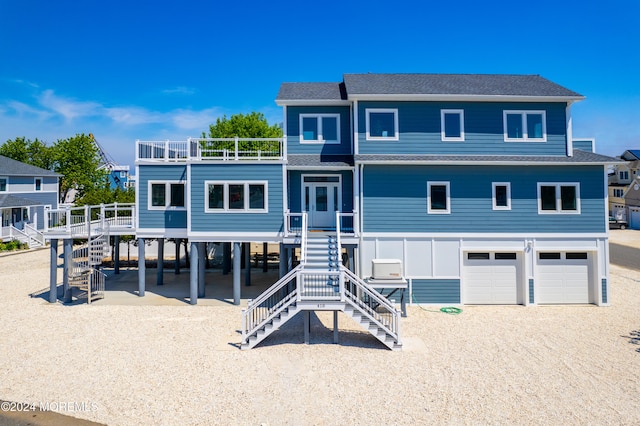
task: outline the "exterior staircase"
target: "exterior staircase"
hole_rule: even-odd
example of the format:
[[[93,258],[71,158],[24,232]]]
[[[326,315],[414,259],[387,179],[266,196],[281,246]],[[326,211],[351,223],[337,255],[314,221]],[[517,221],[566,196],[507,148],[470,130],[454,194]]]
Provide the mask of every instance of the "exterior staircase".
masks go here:
[[[71,265],[69,276],[69,287],[76,288],[87,293],[87,302],[90,304],[93,300],[104,297],[104,287],[106,276],[99,268],[104,258],[109,255],[110,250],[109,241],[109,234],[97,229],[94,235],[89,234],[87,243],[73,250]]]
[[[250,349],[257,345],[301,311],[341,311],[352,318],[366,331],[370,333],[391,350],[400,350],[402,346],[400,335],[400,313],[387,299],[342,265],[341,259],[340,228],[334,233],[325,233],[309,236],[304,225],[301,237],[301,263],[257,298],[248,302],[248,307],[242,313],[242,349]]]

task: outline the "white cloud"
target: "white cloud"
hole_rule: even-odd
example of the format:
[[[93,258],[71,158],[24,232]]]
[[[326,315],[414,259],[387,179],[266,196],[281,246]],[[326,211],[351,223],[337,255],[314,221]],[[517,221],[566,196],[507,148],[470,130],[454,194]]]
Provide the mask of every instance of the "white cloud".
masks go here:
[[[191,88],[183,86],[178,86],[178,87],[167,89],[162,90],[163,95],[164,94],[168,94],[173,95],[173,94],[184,95],[191,95],[195,93],[197,91],[193,88]]]
[[[90,101],[79,101],[56,96],[53,90],[48,89],[41,93],[38,99],[39,104],[44,107],[62,116],[67,120],[72,120],[79,117],[95,116],[100,114],[103,108],[99,103]]]

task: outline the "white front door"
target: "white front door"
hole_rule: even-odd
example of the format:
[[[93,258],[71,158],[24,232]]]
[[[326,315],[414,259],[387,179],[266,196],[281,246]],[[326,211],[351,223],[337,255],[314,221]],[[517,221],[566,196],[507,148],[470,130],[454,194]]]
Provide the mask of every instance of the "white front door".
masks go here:
[[[339,182],[304,182],[304,197],[305,209],[308,213],[309,224],[309,228],[314,229],[331,229],[335,228],[335,219],[336,211],[339,210],[341,196]]]

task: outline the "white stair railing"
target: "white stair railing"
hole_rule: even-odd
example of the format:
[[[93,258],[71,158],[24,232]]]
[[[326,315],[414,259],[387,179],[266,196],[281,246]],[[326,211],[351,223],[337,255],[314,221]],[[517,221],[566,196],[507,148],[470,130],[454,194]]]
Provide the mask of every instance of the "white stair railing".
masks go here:
[[[308,215],[305,211],[302,214],[301,243],[300,264],[304,265],[306,262],[308,235]]]
[[[298,273],[303,269],[302,265],[299,265],[292,270],[259,296],[258,298],[248,301],[247,309],[242,309],[242,341],[247,342],[248,338],[258,331],[279,314],[283,310],[296,301],[297,287],[296,283]]]
[[[391,303],[391,302],[367,284],[359,277],[345,267],[341,266],[341,271],[344,275],[344,292],[345,300],[393,338],[397,344],[401,344],[400,337],[400,321],[401,313]]]
[[[45,245],[45,241],[44,234],[32,226],[28,224],[25,224],[24,227],[31,240],[36,242],[38,246],[43,246]]]

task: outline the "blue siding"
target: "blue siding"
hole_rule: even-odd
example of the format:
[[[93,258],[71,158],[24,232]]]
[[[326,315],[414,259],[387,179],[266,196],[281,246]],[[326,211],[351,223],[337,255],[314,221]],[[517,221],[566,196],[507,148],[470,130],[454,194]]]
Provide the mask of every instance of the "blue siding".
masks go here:
[[[506,155],[512,154],[527,155],[566,155],[566,103],[512,103],[464,102],[359,102],[358,107],[358,137],[360,154],[472,154],[489,155],[493,154]],[[546,110],[547,142],[504,142],[503,114],[503,110]],[[366,141],[366,108],[398,108],[399,141]],[[464,120],[465,142],[441,142],[441,109],[464,109]]]
[[[602,303],[608,303],[608,295],[607,290],[608,292],[607,283],[607,279],[603,278],[601,281],[602,289]]]
[[[416,303],[451,304],[460,304],[460,279],[412,279],[412,301]]]
[[[535,304],[534,289],[534,279],[529,279],[529,303],[533,304],[534,302]]]
[[[216,232],[282,232],[283,222],[283,164],[193,164],[191,168],[191,181],[190,185],[191,197],[191,232],[211,232],[214,236]],[[241,182],[254,181],[267,181],[268,187],[268,213],[205,213],[205,181],[237,181]]]
[[[304,107],[294,107],[292,106],[287,108],[287,127],[286,131],[287,137],[287,149],[289,154],[320,154],[325,155],[348,154],[352,152],[350,116],[350,106]],[[340,114],[340,132],[341,144],[318,144],[300,143],[300,131],[299,114],[322,113]]]
[[[139,228],[178,229],[187,229],[187,214],[186,210],[148,210],[148,185],[149,181],[186,181],[186,165],[167,165],[140,165],[138,171],[138,191],[136,195],[136,204],[139,209]]]
[[[302,175],[315,174],[329,175],[336,174],[341,175],[342,197],[342,204],[341,211],[346,212],[353,212],[353,171],[330,172],[321,170],[314,171],[310,170],[300,171],[288,171],[288,207],[290,211],[296,213],[301,212],[302,206],[301,202],[302,192]]]
[[[363,200],[364,232],[494,232],[498,233],[539,232],[577,233],[582,232],[605,232],[605,206],[603,200],[605,192],[603,166],[399,166],[365,165],[364,170]],[[538,214],[537,182],[580,182],[581,214]],[[427,181],[450,181],[451,214],[427,214]],[[492,210],[492,182],[511,182],[511,210]]]

